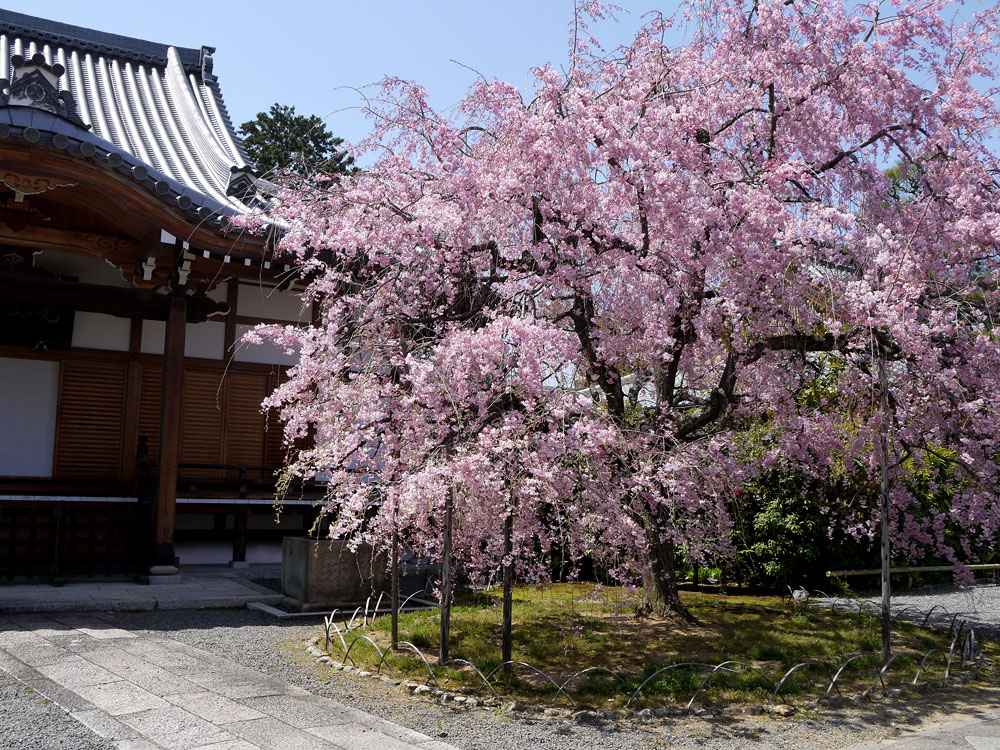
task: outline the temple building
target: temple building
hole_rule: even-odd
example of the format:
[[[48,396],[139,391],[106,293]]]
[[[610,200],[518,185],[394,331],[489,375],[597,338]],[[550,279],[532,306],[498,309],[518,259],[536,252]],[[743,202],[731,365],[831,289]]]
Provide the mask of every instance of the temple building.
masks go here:
[[[0,582],[128,574],[174,575],[176,563],[280,560],[279,537],[308,529],[316,513],[306,492],[296,494],[276,524],[273,507],[275,470],[284,460],[281,426],[259,406],[295,357],[272,348],[240,346],[241,333],[260,322],[307,322],[311,314],[294,293],[294,271],[274,260],[270,237],[234,229],[231,218],[267,212],[267,185],[256,176],[228,116],[213,69],[213,50],[172,47],[0,10]]]

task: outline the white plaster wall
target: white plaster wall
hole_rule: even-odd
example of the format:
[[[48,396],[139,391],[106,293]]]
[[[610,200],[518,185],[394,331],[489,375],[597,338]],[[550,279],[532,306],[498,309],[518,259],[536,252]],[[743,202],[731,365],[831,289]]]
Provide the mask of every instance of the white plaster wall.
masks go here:
[[[129,346],[131,319],[91,312],[75,311],[71,348],[85,348],[123,352],[128,350]]]
[[[58,362],[9,358],[0,358],[0,476],[15,476],[51,477],[52,471],[60,367]]]
[[[238,283],[235,281],[230,281],[228,282],[221,282],[207,292],[207,297],[215,301],[223,302],[227,302],[228,286],[231,283]]]
[[[283,365],[295,365],[298,361],[298,353],[288,354],[271,343],[266,341],[259,345],[249,344],[242,341],[243,334],[254,327],[249,325],[237,324],[236,329],[236,340],[235,345],[236,349],[234,359],[241,362]]]
[[[227,564],[232,558],[232,544],[225,542],[178,542],[175,546],[175,554],[179,557],[181,565],[192,565]],[[246,562],[254,564],[273,564],[280,563],[282,559],[282,546],[280,541],[251,541],[247,543]]]
[[[311,315],[310,309],[302,310],[301,301],[297,294],[289,291],[281,291],[256,284],[243,283],[239,286],[237,310],[237,314],[241,316],[297,322],[309,322]]]
[[[196,324],[188,323],[185,335],[185,356],[219,360],[224,359],[225,322],[208,321]],[[163,355],[166,325],[164,321],[144,320],[140,349],[142,353]]]
[[[223,359],[223,352],[225,341],[225,326],[223,322],[208,321],[203,323],[193,324],[188,323],[185,335],[185,356],[219,360]]]
[[[165,321],[144,320],[142,323],[142,332],[140,348],[141,353],[163,355],[165,335]]]

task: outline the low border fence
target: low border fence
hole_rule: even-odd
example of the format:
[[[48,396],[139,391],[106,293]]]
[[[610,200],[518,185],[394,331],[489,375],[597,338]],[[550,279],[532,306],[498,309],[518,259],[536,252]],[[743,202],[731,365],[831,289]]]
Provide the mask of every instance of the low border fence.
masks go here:
[[[951,617],[948,630],[951,641],[949,649],[933,648],[922,654],[910,654],[920,660],[912,680],[904,679],[903,686],[912,687],[930,683],[926,680],[932,662],[939,661],[943,673],[936,681],[942,683],[952,679],[956,668],[964,670],[981,663],[986,656],[971,624],[958,618],[967,612],[951,613],[940,604],[925,612],[909,605],[891,616],[898,623],[910,612],[917,617],[906,620],[924,628],[937,610]],[[380,658],[373,672],[380,675],[383,665],[391,676],[395,675],[387,659],[390,652],[365,635],[356,634],[355,640],[348,644],[344,634],[359,630],[366,631],[377,615],[387,614],[390,610],[381,608],[382,595],[373,608],[370,600],[350,614],[336,609],[324,618],[325,652],[332,655],[331,646],[339,645],[344,654],[339,667],[358,667],[350,653],[362,641],[372,646]],[[565,698],[572,707],[578,706],[566,688],[584,675],[599,672],[628,686],[627,677],[605,667],[590,666],[573,674],[561,682],[537,666],[518,660],[504,662],[485,675],[477,666],[463,659],[453,659],[450,663],[471,668],[480,679],[477,694],[487,689],[495,700],[500,696],[490,682],[505,666],[528,671],[540,677],[553,688],[553,699]],[[875,652],[850,654],[837,668],[819,658],[804,660],[787,669],[779,679],[770,679],[774,687],[764,704],[765,709],[779,700],[787,703],[781,692],[790,676],[800,670],[826,668],[830,681],[822,680],[825,690],[816,698],[817,702],[833,700],[833,691],[843,698],[839,682],[850,665]],[[690,710],[695,702],[717,674],[751,671],[767,676],[763,671],[746,662],[727,660],[716,664],[701,662],[679,662],[665,666],[650,675],[633,691],[624,705],[626,709],[641,698],[643,690],[663,674],[678,668],[695,668],[707,672],[684,707]],[[822,599],[816,606],[827,606],[831,611],[854,610],[859,614],[880,615],[880,610],[870,601],[827,596],[823,591],[815,591]],[[896,653],[875,671],[873,685],[859,695],[869,698],[877,689],[889,690],[888,675],[902,653]],[[428,673],[424,685],[432,684],[440,691],[440,684],[429,659],[416,645],[400,640],[399,646],[416,653]],[[414,594],[407,598],[400,610],[415,601],[414,608],[433,608],[439,604]],[[337,624],[338,615],[343,625]],[[919,682],[923,674],[925,683]]]

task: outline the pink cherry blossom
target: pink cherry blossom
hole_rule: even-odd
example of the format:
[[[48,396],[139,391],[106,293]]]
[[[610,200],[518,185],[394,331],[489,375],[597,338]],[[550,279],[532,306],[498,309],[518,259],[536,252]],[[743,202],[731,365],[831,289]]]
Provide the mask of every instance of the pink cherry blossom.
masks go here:
[[[991,148],[999,119],[993,81],[999,10],[958,15],[940,3],[744,2],[723,0],[688,8],[688,43],[671,49],[662,41],[668,19],[652,19],[627,47],[607,52],[581,37],[564,69],[537,68],[529,98],[502,81],[479,81],[450,115],[433,110],[420,86],[398,78],[382,81],[369,102],[373,132],[356,150],[371,167],[323,190],[292,185],[278,197],[278,217],[287,229],[280,249],[310,274],[306,296],[323,307],[318,326],[260,332],[302,352],[300,363],[265,405],[279,409],[289,443],[313,435],[313,446],[291,455],[290,474],[327,477],[334,533],[385,544],[396,527],[416,550],[439,551],[444,499],[455,492],[455,555],[469,574],[486,576],[503,561],[502,522],[514,516],[514,562],[521,577],[546,577],[551,555],[590,556],[623,576],[644,574],[669,601],[674,550],[699,558],[729,548],[729,493],[763,470],[792,464],[821,479],[858,471],[877,480],[876,437],[887,430],[893,447],[892,524],[896,549],[914,558],[928,551],[962,562],[998,533],[1000,508],[996,498],[1000,354],[997,338],[1000,165]],[[942,462],[952,467],[946,506],[924,507],[908,479]],[[877,529],[878,509],[861,506],[830,516],[859,536]],[[877,359],[887,360],[891,414],[881,414]],[[900,196],[885,170],[896,163],[916,188]]]

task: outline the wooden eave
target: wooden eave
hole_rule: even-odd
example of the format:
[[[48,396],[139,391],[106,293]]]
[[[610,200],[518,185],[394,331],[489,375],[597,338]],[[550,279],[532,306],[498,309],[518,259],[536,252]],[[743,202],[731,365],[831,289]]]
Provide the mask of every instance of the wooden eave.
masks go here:
[[[227,231],[214,222],[193,222],[190,216],[146,187],[117,170],[92,159],[80,159],[64,151],[20,142],[0,140],[0,196],[9,210],[26,209],[14,228],[0,217],[0,246],[43,247],[80,252],[105,259],[123,270],[124,276],[142,286],[162,286],[175,271],[176,253],[160,242],[163,231],[188,245],[191,287],[210,288],[218,278],[234,277],[279,279],[281,268],[263,269],[262,264],[271,257],[266,238],[239,231]],[[156,270],[152,278],[144,280],[139,266],[154,258]],[[73,217],[60,223],[46,220],[46,212]],[[203,256],[202,250],[231,260],[227,263]],[[41,216],[32,216],[29,207],[36,207]],[[21,203],[13,202],[18,192],[23,196]]]

